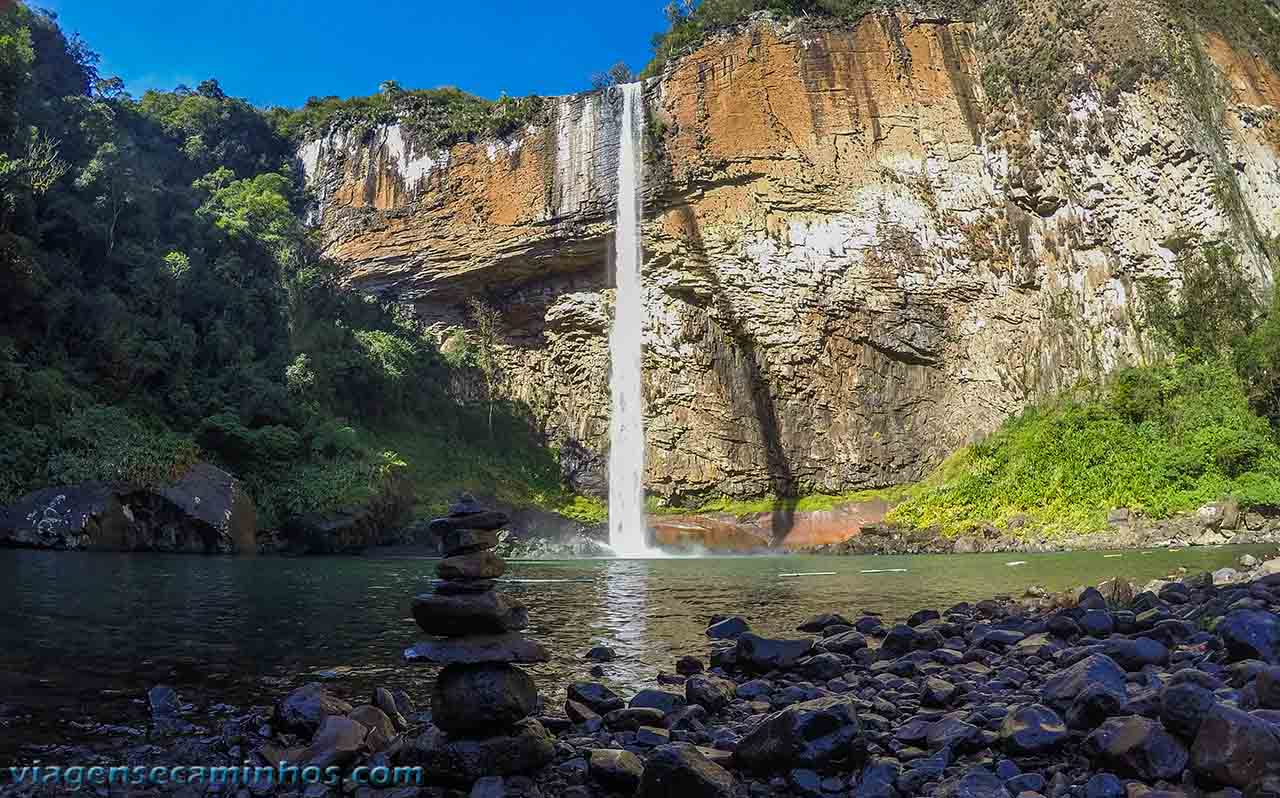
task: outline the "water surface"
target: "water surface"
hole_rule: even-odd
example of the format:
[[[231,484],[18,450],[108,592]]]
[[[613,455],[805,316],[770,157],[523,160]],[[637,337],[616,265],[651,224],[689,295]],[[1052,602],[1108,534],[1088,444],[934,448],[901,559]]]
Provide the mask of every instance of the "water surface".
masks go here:
[[[268,704],[291,686],[318,679],[330,682],[334,691],[363,702],[375,685],[403,688],[421,702],[428,698],[432,671],[400,663],[400,652],[420,635],[408,612],[412,595],[427,589],[436,562],[414,557],[233,559],[216,557],[6,551],[0,557],[0,756],[21,754],[25,743],[76,738],[83,719],[138,725],[145,716],[144,690],[160,682],[176,685],[184,697],[202,707],[223,701],[236,705]],[[530,634],[549,645],[554,661],[533,668],[547,698],[558,701],[566,681],[587,676],[582,654],[595,644],[615,647],[620,659],[605,665],[605,681],[626,692],[650,681],[683,654],[705,655],[707,618],[717,612],[742,614],[763,634],[786,634],[815,612],[834,610],[850,615],[872,610],[896,620],[922,608],[1022,593],[1031,583],[1056,591],[1120,575],[1145,581],[1184,567],[1193,572],[1233,565],[1243,553],[1266,554],[1275,547],[1225,547],[1152,552],[855,557],[792,556],[613,561],[511,562],[503,589],[521,598],[530,608]]]

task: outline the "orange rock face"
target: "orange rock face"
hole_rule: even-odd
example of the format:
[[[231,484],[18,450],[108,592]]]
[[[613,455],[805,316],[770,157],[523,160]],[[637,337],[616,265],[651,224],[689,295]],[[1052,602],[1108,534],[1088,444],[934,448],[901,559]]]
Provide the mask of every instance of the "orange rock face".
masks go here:
[[[1198,238],[1232,240],[1251,274],[1271,272],[1260,240],[1280,234],[1280,76],[1264,61],[1211,36],[1202,45],[1221,82],[1222,116],[1208,136],[1179,87],[1154,78],[1115,93],[1083,82],[1043,130],[995,113],[981,80],[992,59],[970,22],[881,13],[852,26],[757,20],[715,37],[645,85],[646,480],[651,492],[667,498],[834,493],[917,480],[952,450],[984,435],[1031,400],[1146,357],[1140,294],[1143,278],[1176,276],[1181,243]],[[466,325],[465,300],[480,293],[499,306],[503,321],[501,390],[525,406],[553,444],[571,439],[598,453],[608,447],[608,331],[613,293],[609,264],[619,133],[616,92],[547,98],[545,118],[506,140],[462,143],[442,152],[417,149],[394,124],[357,141],[339,131],[300,150],[318,203],[313,217],[353,286],[413,305],[439,341]],[[1163,5],[1109,6],[1106,24],[1130,33],[1149,29]],[[706,534],[747,545],[757,533],[711,527]],[[796,539],[822,541],[844,522],[832,519]],[[1223,202],[1223,175],[1234,181],[1240,202]]]
[[[879,500],[846,504],[829,510],[797,512],[783,504],[771,512],[754,513],[738,517],[724,513],[675,516],[651,516],[649,520],[656,545],[673,548],[745,553],[769,548],[800,549],[844,541],[857,536],[864,525],[883,521],[890,505]]]

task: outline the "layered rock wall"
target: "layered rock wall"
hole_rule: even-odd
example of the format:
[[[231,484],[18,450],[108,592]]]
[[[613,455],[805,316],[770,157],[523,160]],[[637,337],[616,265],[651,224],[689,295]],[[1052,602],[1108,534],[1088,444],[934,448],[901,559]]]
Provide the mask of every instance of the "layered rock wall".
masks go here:
[[[1196,42],[1211,61],[1218,116],[1207,124],[1175,82],[1148,78],[1109,97],[1084,85],[1053,132],[993,114],[980,77],[988,60],[974,23],[904,14],[871,15],[854,27],[759,19],[712,40],[647,83],[645,256],[648,485],[664,497],[839,491],[917,480],[951,450],[988,432],[1036,397],[1153,355],[1140,325],[1143,277],[1178,277],[1177,258],[1199,238],[1228,241],[1261,286],[1271,278],[1266,243],[1280,235],[1280,76],[1262,60],[1213,35]],[[466,321],[465,301],[482,295],[503,313],[503,392],[528,404],[553,443],[571,439],[598,453],[608,447],[607,335],[613,299],[609,266],[620,103],[615,91],[548,99],[544,119],[506,140],[463,143],[441,152],[417,151],[397,126],[379,128],[360,141],[339,131],[300,152],[318,203],[313,217],[355,287],[412,304],[441,340]]]

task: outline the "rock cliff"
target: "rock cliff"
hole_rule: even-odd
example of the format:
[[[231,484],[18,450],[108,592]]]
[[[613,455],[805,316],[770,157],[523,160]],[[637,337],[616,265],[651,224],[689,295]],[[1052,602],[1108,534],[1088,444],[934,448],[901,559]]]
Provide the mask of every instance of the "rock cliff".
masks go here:
[[[1203,239],[1230,242],[1261,289],[1271,278],[1268,251],[1280,235],[1280,73],[1250,48],[1187,21],[1163,1],[1088,4],[1069,28],[1057,3],[1059,36],[1031,4],[1000,0],[1003,11],[962,19],[906,11],[871,14],[855,25],[757,18],[713,38],[644,84],[647,110],[645,215],[647,478],[651,491],[667,498],[847,490],[917,480],[951,450],[989,431],[1036,397],[1152,355],[1141,321],[1144,278],[1178,278],[1178,259]],[[502,391],[529,406],[553,443],[572,441],[597,454],[607,448],[610,252],[620,104],[614,91],[547,98],[542,119],[507,140],[466,142],[438,152],[417,147],[398,125],[332,133],[299,150],[317,201],[312,216],[352,286],[410,304],[442,341],[466,320],[466,298],[482,295],[502,312]],[[1035,31],[1075,51],[1047,67]]]

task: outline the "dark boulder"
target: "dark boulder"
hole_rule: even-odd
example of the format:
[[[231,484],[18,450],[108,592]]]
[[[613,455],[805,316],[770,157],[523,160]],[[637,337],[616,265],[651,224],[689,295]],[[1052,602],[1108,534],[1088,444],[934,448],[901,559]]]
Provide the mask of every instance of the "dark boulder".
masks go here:
[[[608,646],[596,646],[587,651],[585,658],[591,661],[598,662],[610,662],[617,659],[617,654],[615,650]]]
[[[325,717],[333,715],[345,715],[352,710],[352,706],[346,702],[329,694],[320,683],[310,683],[292,691],[275,705],[273,721],[277,727],[309,738],[317,731]]]
[[[444,664],[515,663],[538,663],[549,661],[549,652],[539,643],[514,632],[494,634],[427,640],[418,643],[404,652],[404,659],[409,663],[426,662]]]
[[[827,651],[851,656],[868,647],[866,639],[859,631],[851,630],[823,639],[819,645]]]
[[[1095,763],[1118,773],[1149,781],[1179,779],[1188,762],[1188,751],[1181,742],[1164,730],[1160,723],[1146,718],[1134,716],[1107,720],[1085,740],[1085,751],[1094,759]]]
[[[637,795],[641,798],[731,798],[734,790],[734,777],[721,766],[709,760],[698,748],[688,743],[674,743],[654,748],[645,763],[640,789]]]
[[[1112,659],[1104,655],[1094,654],[1059,672],[1047,681],[1043,688],[1043,697],[1050,704],[1059,707],[1068,707],[1089,685],[1099,685],[1123,699],[1126,694],[1126,679],[1124,670]]]
[[[498,633],[521,630],[528,624],[528,613],[522,603],[496,591],[474,594],[450,594],[434,593],[415,596],[412,605],[412,613],[420,628],[429,634],[447,636],[456,636],[480,633]]]
[[[99,483],[85,483],[77,485],[43,489],[23,496],[13,504],[0,508],[0,544],[8,546],[65,550],[128,548],[126,543],[133,535],[133,521],[126,512],[117,490],[112,486]]]
[[[1203,687],[1190,682],[1182,682],[1166,686],[1161,693],[1160,708],[1160,718],[1166,728],[1186,740],[1190,741],[1196,738],[1203,720],[1215,705],[1216,699],[1213,693]]]
[[[731,681],[707,675],[695,675],[685,681],[685,695],[687,703],[703,706],[709,713],[715,713],[730,703],[735,696],[736,684]]]
[[[1280,730],[1261,719],[1235,708],[1218,704],[1205,717],[1192,747],[1190,764],[1193,771],[1218,783],[1244,789],[1260,782],[1266,776],[1280,776]]]
[[[942,782],[933,794],[934,798],[1011,798],[1010,794],[999,777],[987,771],[974,770]]]
[[[1018,708],[1006,716],[1000,728],[1000,741],[1006,751],[1014,755],[1035,755],[1047,753],[1059,747],[1066,741],[1068,734],[1066,727],[1061,717],[1048,707],[1036,704]]]
[[[588,755],[588,771],[592,779],[608,789],[628,794],[634,793],[640,785],[644,771],[644,764],[635,754],[625,750],[603,749],[592,749]]]
[[[851,622],[839,614],[831,613],[821,613],[811,617],[797,627],[797,630],[802,632],[817,633],[821,632],[828,627],[839,625],[852,628]]]
[[[1230,661],[1257,659],[1273,665],[1280,665],[1280,617],[1273,613],[1262,610],[1239,609],[1228,613],[1218,624],[1215,631],[1221,638]]]
[[[799,660],[809,655],[814,647],[813,641],[808,639],[781,639],[765,638],[746,631],[737,638],[737,660],[740,665],[745,665],[759,671],[790,668],[795,666]]]
[[[1127,671],[1137,671],[1149,665],[1166,665],[1169,660],[1169,650],[1158,641],[1145,637],[1140,637],[1135,639],[1113,639],[1101,644],[1101,653],[1109,657]]]
[[[432,694],[432,719],[435,725],[447,732],[461,734],[496,731],[512,725],[535,712],[538,696],[536,686],[530,676],[520,669],[503,664],[452,666],[444,668],[435,682]]]
[[[796,704],[768,716],[740,741],[734,753],[735,761],[745,768],[760,772],[769,772],[799,767],[820,769],[841,763],[856,767],[865,755],[866,745],[853,699],[841,695]]]
[[[573,682],[567,688],[568,699],[583,705],[601,715],[624,707],[625,703],[619,696],[603,684],[592,682]]]
[[[495,579],[503,575],[505,568],[505,561],[488,549],[469,553],[447,557],[438,563],[436,569],[437,575],[446,580],[481,579]]]
[[[746,620],[740,616],[731,616],[712,623],[706,630],[706,635],[713,639],[734,639],[749,631],[750,627]]]
[[[675,692],[654,688],[648,688],[637,692],[627,704],[632,708],[652,708],[661,711],[664,715],[686,706],[687,702],[685,696]]]
[[[536,719],[526,718],[508,732],[484,738],[454,738],[433,725],[428,727],[424,733],[399,748],[392,757],[396,765],[421,766],[425,777],[429,782],[469,787],[482,777],[510,775],[534,771],[550,763],[555,757],[554,741]]]
[[[982,732],[979,728],[956,717],[944,717],[928,726],[926,740],[930,749],[948,749],[957,753],[966,753],[978,750],[984,743]]]

